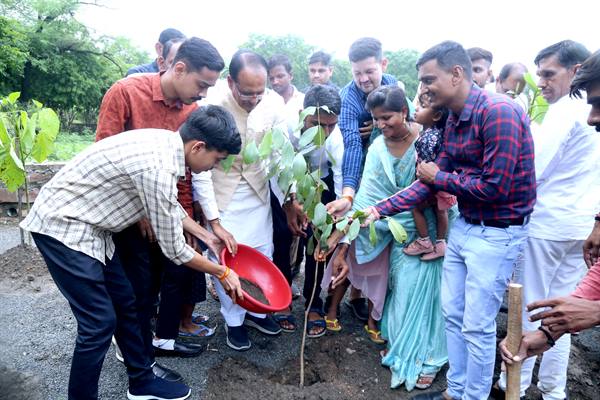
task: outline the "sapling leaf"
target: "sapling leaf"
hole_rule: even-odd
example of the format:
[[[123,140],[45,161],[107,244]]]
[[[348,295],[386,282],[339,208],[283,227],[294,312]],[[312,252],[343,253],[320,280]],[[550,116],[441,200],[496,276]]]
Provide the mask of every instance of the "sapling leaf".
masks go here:
[[[292,167],[294,179],[296,179],[296,181],[302,181],[305,176],[307,170],[307,166],[306,161],[303,155],[299,153],[297,153],[294,158],[293,160]]]
[[[378,238],[377,232],[375,226],[375,225],[373,222],[369,224],[369,239],[372,246],[374,246],[377,244]]]
[[[327,137],[324,130],[322,126],[319,125],[317,128],[317,132],[315,136],[314,137],[313,142],[316,146],[320,147],[324,144]]]
[[[264,135],[259,147],[259,155],[260,159],[264,159],[268,157],[272,152],[273,136],[272,130],[268,130]]]
[[[272,131],[272,147],[274,151],[279,149],[283,146],[286,141],[285,134],[280,128],[274,128]]]
[[[356,218],[351,224],[348,233],[347,232],[348,237],[351,241],[355,239],[358,235],[360,230],[360,221]]]
[[[221,161],[221,166],[226,174],[227,173],[228,173],[232,167],[235,160],[236,155],[230,154],[228,157]]]
[[[246,145],[242,153],[243,162],[246,164],[252,164],[256,162],[259,158],[259,153],[258,148],[255,141],[252,141]]]
[[[302,134],[299,141],[299,148],[303,148],[313,141],[319,131],[319,127],[317,126],[313,126],[302,133]]]
[[[402,243],[406,242],[406,241],[408,237],[407,233],[403,226],[398,222],[392,218],[387,218],[388,226],[394,238],[397,242]]]
[[[283,146],[283,148],[280,162],[283,166],[284,170],[292,167],[292,165],[295,155],[294,149],[291,143],[290,142],[286,142]]]
[[[314,225],[319,226],[320,226],[326,223],[327,213],[326,206],[321,203],[320,202],[316,204],[314,211],[314,217],[312,221]]]
[[[345,217],[344,218],[337,222],[336,225],[336,229],[340,231],[342,231],[345,229],[349,222],[349,218]]]

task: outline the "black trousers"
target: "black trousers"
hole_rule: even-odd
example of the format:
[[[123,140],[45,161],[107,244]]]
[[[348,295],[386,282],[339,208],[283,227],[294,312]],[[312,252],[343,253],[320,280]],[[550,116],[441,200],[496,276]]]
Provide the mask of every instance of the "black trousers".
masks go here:
[[[59,241],[47,235],[32,233],[33,238],[47,265],[53,279],[67,300],[78,323],[77,336],[71,367],[68,392],[68,398],[74,400],[98,399],[98,381],[105,356],[114,333],[118,341],[125,360],[130,381],[153,379],[153,375],[150,358],[144,348],[133,289],[125,274],[118,256],[106,261],[106,265],[83,253],[69,248]]]
[[[178,338],[182,304],[195,300],[204,300],[205,296],[189,293],[194,288],[206,289],[204,278],[202,274],[183,265],[177,265],[164,256],[157,243],[149,243],[147,239],[143,238],[136,224],[132,225],[121,232],[113,235],[116,247],[126,273],[134,289],[137,301],[138,313],[145,345],[149,354],[153,354],[151,323],[151,318],[155,315],[158,296],[160,291],[159,309],[156,330],[156,336],[162,339],[174,339]],[[199,282],[191,286],[190,282]]]
[[[278,199],[270,188],[270,198],[272,214],[273,228],[273,241],[274,247],[273,258],[273,262],[283,274],[287,280],[290,286],[292,282],[292,277],[290,261],[290,249],[292,244],[293,238],[292,234],[288,227],[286,215],[281,206]]]
[[[318,267],[313,255],[309,255],[307,246],[305,252],[305,277],[303,289],[303,295],[305,299],[305,310],[308,306],[312,296],[311,310],[319,312],[322,312],[323,303],[321,297],[320,298],[321,288],[320,283],[322,280],[325,268],[331,257],[330,255],[325,262],[321,262]],[[322,192],[321,203],[326,204],[336,199],[334,190],[333,173],[330,168],[328,176],[323,179],[329,189]],[[307,230],[307,240],[310,240],[313,233],[310,225]],[[315,284],[315,280],[317,285],[313,296],[313,288]]]

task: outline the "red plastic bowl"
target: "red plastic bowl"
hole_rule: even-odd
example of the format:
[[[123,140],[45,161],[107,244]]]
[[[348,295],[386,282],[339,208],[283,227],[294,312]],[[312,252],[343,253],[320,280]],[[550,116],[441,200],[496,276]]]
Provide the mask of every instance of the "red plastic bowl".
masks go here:
[[[270,304],[265,304],[257,300],[244,291],[244,300],[238,300],[237,304],[249,311],[260,313],[268,313],[285,310],[291,303],[292,296],[290,287],[286,279],[279,269],[273,264],[271,260],[255,249],[246,245],[238,244],[238,252],[234,257],[224,248],[221,254],[221,262],[229,267],[237,273],[240,277],[252,282],[260,288]]]

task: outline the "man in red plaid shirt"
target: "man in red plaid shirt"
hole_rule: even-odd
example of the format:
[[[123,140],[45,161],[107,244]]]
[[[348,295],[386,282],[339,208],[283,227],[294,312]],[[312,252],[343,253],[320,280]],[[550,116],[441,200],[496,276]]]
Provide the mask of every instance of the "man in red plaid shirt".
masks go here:
[[[425,200],[438,190],[456,195],[461,215],[452,227],[445,259],[442,281],[442,304],[446,325],[449,365],[447,376],[448,388],[444,392],[418,395],[417,399],[487,399],[491,387],[495,357],[496,331],[495,318],[498,312],[516,260],[526,242],[528,231],[528,221],[536,199],[533,143],[528,119],[519,106],[507,97],[488,93],[473,85],[470,59],[464,48],[458,43],[446,41],[426,51],[417,62],[418,74],[423,92],[429,96],[433,107],[447,107],[450,112],[444,136],[444,146],[436,162],[422,163],[417,167],[417,181],[404,190],[366,210],[370,220],[408,210]]]

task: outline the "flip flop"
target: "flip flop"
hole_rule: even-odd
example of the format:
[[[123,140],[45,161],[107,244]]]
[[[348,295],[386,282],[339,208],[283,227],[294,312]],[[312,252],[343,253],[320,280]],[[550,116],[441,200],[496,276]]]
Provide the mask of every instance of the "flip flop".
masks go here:
[[[326,317],[324,317],[324,321],[326,322],[326,329],[333,332],[338,332],[342,330],[342,327],[338,319],[335,319],[331,320]]]
[[[192,338],[207,338],[213,336],[216,330],[216,326],[213,328],[208,327],[202,324],[195,324],[198,325],[198,329],[192,332],[181,331],[180,329],[179,334],[179,336],[183,337]]]
[[[386,340],[381,337],[381,331],[379,330],[375,330],[369,329],[368,325],[364,325],[364,328],[368,335],[369,339],[373,342],[377,344],[382,344],[386,343]]]
[[[424,390],[430,388],[432,385],[437,373],[432,373],[434,374],[420,374],[416,383],[415,386],[417,389]],[[423,378],[426,382],[424,383],[419,383]]]
[[[194,313],[193,315],[192,313],[192,323],[199,325],[204,324],[209,321],[210,317],[207,315],[198,314]]]
[[[317,319],[319,320],[307,321],[306,334],[306,336],[310,338],[315,338],[323,336],[327,332],[326,325],[326,321],[323,319]],[[317,327],[323,329],[317,333],[310,333],[311,329],[312,330]]]
[[[297,326],[295,317],[291,314],[273,314],[273,318],[278,324],[283,332],[285,332],[290,333],[295,331]],[[294,326],[294,328],[292,329],[285,328],[282,322],[288,322],[288,324],[290,324]]]

